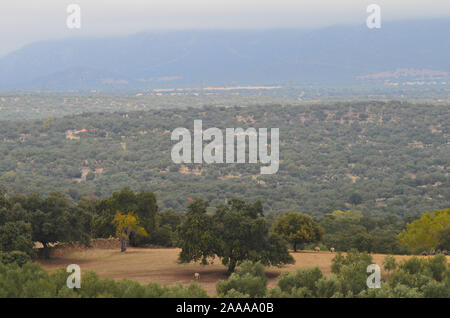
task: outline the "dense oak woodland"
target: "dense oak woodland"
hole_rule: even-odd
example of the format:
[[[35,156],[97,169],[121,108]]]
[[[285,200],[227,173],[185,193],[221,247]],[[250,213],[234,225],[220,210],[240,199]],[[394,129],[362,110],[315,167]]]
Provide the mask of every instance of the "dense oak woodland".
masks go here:
[[[450,200],[449,167],[450,158],[449,127],[450,118],[449,105],[444,103],[422,103],[365,101],[298,105],[257,105],[241,107],[215,106],[196,108],[148,110],[111,113],[86,113],[64,117],[30,121],[1,121],[0,126],[0,189],[7,195],[36,192],[46,195],[56,190],[66,193],[75,203],[85,196],[104,198],[126,186],[136,191],[146,190],[156,193],[159,208],[185,211],[190,198],[200,197],[211,202],[211,207],[224,203],[227,198],[238,197],[248,201],[261,200],[265,213],[278,213],[289,210],[318,216],[338,210],[356,208],[365,215],[380,216],[394,215],[404,217],[447,207]],[[275,175],[259,175],[259,164],[194,164],[178,165],[171,162],[170,151],[174,143],[170,139],[170,134],[176,127],[185,127],[192,130],[194,119],[202,119],[204,128],[251,127],[280,128],[280,169]],[[73,107],[90,101],[81,96],[73,101]]]
[[[286,89],[281,92],[279,91],[264,90],[257,95],[251,95],[243,89],[236,94],[207,93],[203,95],[200,90],[183,92],[176,95],[157,93],[153,91],[148,94],[139,93],[135,95],[125,94],[114,94],[114,90],[111,94],[86,94],[82,95],[65,93],[13,94],[1,94],[0,99],[0,120],[19,120],[42,119],[53,117],[60,117],[91,112],[142,111],[160,109],[177,109],[191,107],[201,107],[205,105],[216,106],[224,105],[241,106],[256,104],[261,105],[279,103],[290,103],[297,104],[301,103],[292,96],[286,97],[292,89]],[[293,90],[296,98],[299,89]],[[317,96],[324,95],[321,90]]]

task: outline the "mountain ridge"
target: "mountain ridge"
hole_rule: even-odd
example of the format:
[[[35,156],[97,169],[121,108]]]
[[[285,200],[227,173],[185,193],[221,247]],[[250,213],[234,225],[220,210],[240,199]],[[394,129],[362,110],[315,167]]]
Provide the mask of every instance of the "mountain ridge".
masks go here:
[[[0,59],[0,89],[96,89],[116,87],[138,88],[143,87],[179,87],[209,85],[254,84],[277,84],[291,82],[306,84],[315,83],[323,84],[348,82],[357,83],[362,76],[400,69],[427,69],[440,72],[450,72],[450,42],[450,19],[405,21],[384,23],[381,29],[371,30],[364,26],[337,26],[316,30],[285,29],[259,30],[174,31],[142,32],[128,36],[76,38],[32,43]],[[168,79],[164,81],[147,80],[159,78]]]

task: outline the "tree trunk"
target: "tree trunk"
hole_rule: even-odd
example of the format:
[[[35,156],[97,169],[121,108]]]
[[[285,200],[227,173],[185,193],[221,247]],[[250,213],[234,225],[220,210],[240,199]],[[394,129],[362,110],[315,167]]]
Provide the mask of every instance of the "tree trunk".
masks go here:
[[[297,252],[297,243],[298,242],[294,241],[293,248],[294,248],[294,252]]]
[[[49,247],[47,242],[41,242],[43,246],[43,255],[45,259],[49,259],[50,257],[50,247]]]
[[[121,252],[125,252],[127,247],[126,244],[127,246],[127,240],[125,238],[121,238]]]
[[[231,275],[235,270],[236,265],[236,261],[232,260],[231,259],[228,267],[227,274],[227,275]]]

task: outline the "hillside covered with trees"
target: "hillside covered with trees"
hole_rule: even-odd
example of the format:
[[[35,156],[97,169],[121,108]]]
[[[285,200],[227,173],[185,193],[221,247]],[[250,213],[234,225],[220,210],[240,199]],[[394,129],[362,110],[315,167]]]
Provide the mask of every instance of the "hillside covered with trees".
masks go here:
[[[86,196],[102,198],[126,186],[136,191],[147,190],[155,193],[160,207],[185,210],[190,198],[200,197],[211,202],[211,207],[223,203],[227,198],[238,197],[250,201],[260,200],[266,212],[299,211],[315,216],[356,207],[365,214],[406,216],[448,207],[450,199],[449,178],[450,160],[449,131],[450,113],[446,104],[365,101],[361,102],[301,105],[274,105],[238,107],[214,106],[199,108],[175,109],[109,113],[86,113],[59,118],[29,121],[2,121],[0,127],[0,189],[7,195],[36,192],[46,195],[57,189],[76,202]],[[169,154],[174,143],[170,138],[171,132],[178,127],[185,127],[192,131],[194,119],[201,119],[205,128],[251,127],[280,128],[280,170],[274,175],[260,175],[260,164],[174,164]]]

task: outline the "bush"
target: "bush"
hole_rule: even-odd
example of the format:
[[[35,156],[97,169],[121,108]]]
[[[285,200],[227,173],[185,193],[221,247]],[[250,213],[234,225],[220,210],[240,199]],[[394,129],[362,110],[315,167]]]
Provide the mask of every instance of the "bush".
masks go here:
[[[383,262],[383,266],[386,271],[391,271],[396,269],[397,265],[395,257],[391,256],[393,255],[389,255],[385,257]]]
[[[424,297],[429,298],[450,298],[450,284],[443,282],[430,281],[429,283],[422,288]]]
[[[424,267],[424,262],[420,259],[417,257],[415,256],[403,262],[400,266],[400,268],[404,270],[408,273],[412,275],[417,274],[423,271]]]
[[[266,296],[270,298],[289,298],[290,296],[289,294],[285,293],[281,290],[279,286],[275,286],[275,287],[267,291],[267,292]]]
[[[303,291],[299,289],[304,288],[309,296],[316,295],[316,283],[324,276],[318,267],[315,267],[310,269],[298,269],[296,273],[292,273],[286,272],[282,273],[278,282],[278,286],[282,292],[293,295],[295,294],[299,295],[303,295]]]
[[[250,295],[242,293],[234,289],[233,289],[226,291],[226,296],[222,296],[224,297],[229,298],[250,298]]]
[[[69,289],[66,285],[66,281],[69,274],[63,269],[59,270],[54,273],[49,275],[39,264],[33,263],[27,263],[20,267],[15,263],[6,265],[0,264],[0,298],[10,297],[49,298],[61,297],[68,298],[104,298],[108,297],[123,298],[161,297],[166,298],[200,298],[207,297],[207,294],[198,284],[192,283],[185,288],[181,285],[167,286],[163,286],[156,283],[151,283],[147,285],[142,285],[136,282],[126,279],[116,282],[111,279],[100,279],[97,274],[90,272],[85,273],[82,277],[80,289]]]
[[[405,270],[400,268],[393,272],[390,276],[388,284],[392,287],[399,285],[404,285],[411,288],[415,288],[419,289],[430,281],[430,277],[423,274],[422,273],[412,274]]]
[[[332,273],[336,275],[340,282],[342,293],[347,296],[356,295],[367,288],[367,266],[373,263],[372,257],[367,253],[361,253],[356,250],[350,250],[346,256],[344,256],[339,252],[332,261]]]
[[[341,283],[341,290],[343,294],[349,296],[356,295],[367,288],[367,279],[366,266],[364,269],[358,264],[353,264],[344,266],[338,276]]]
[[[25,263],[21,268],[15,263],[11,263],[7,265],[0,263],[0,298],[10,298],[33,297],[54,297],[55,295],[56,288],[49,280],[49,275],[43,270],[39,264],[31,263]]]
[[[193,282],[192,282],[186,287],[181,286],[183,285],[165,286],[164,288],[164,292],[161,296],[161,298],[204,298],[208,297],[206,291],[202,289],[202,287],[197,284]]]
[[[380,288],[373,288],[362,291],[357,297],[364,298],[420,298],[424,295],[420,293],[417,288],[411,288],[405,285],[400,284],[393,287],[389,286],[390,285],[385,285]]]
[[[335,256],[332,261],[331,271],[335,274],[339,274],[342,270],[344,266],[352,265],[357,266],[363,268],[365,274],[367,266],[373,263],[372,258],[370,254],[364,252],[360,252],[355,249],[353,249],[348,252],[346,256],[340,253]]]
[[[21,251],[27,254],[32,258],[35,254],[34,247],[34,243],[32,239],[32,229],[31,224],[23,221],[18,221],[14,222],[7,222],[0,226],[0,251],[7,252],[17,251]]]
[[[216,287],[218,295],[222,297],[245,296],[253,298],[264,297],[267,291],[266,287],[267,279],[264,266],[260,262],[254,263],[246,261],[241,264],[238,270],[229,277],[226,281],[222,280],[217,283]]]
[[[450,271],[445,257],[440,255],[429,259],[420,259],[415,257],[403,262],[390,274],[387,282],[382,281],[381,288],[368,289],[366,285],[366,264],[372,259],[364,253],[351,252],[346,256],[337,254],[333,262],[335,273],[325,278],[319,268],[300,269],[295,273],[283,272],[275,288],[267,290],[267,279],[263,264],[246,261],[227,280],[218,282],[216,288],[220,297],[237,298],[260,297],[294,297],[298,298],[321,297],[325,298],[334,297],[415,298],[419,297],[450,298]],[[107,297],[122,298],[140,298],[144,297],[159,298],[198,298],[207,297],[207,293],[197,284],[192,282],[186,287],[180,284],[171,286],[166,286],[155,283],[145,285],[126,279],[117,282],[111,279],[100,279],[95,272],[87,272],[83,274],[80,289],[69,289],[66,285],[68,274],[63,268],[49,275],[39,264],[19,261],[23,257],[30,257],[24,253],[15,251],[0,254],[0,298],[10,297],[83,298],[103,298]],[[6,259],[13,261],[3,264]]]
[[[436,256],[429,259],[425,264],[426,271],[428,271],[434,280],[435,280],[439,282],[443,280],[446,272],[447,270],[447,260],[445,256],[441,254],[442,255],[436,255]]]
[[[339,280],[336,276],[333,275],[328,278],[322,277],[324,278],[322,278],[316,282],[316,293],[317,297],[324,298],[330,298],[337,294],[337,293],[341,291],[341,284]]]
[[[6,264],[10,264],[15,263],[19,266],[22,266],[28,262],[32,261],[31,260],[30,256],[26,253],[21,251],[13,251],[9,252],[0,252],[0,263]]]

